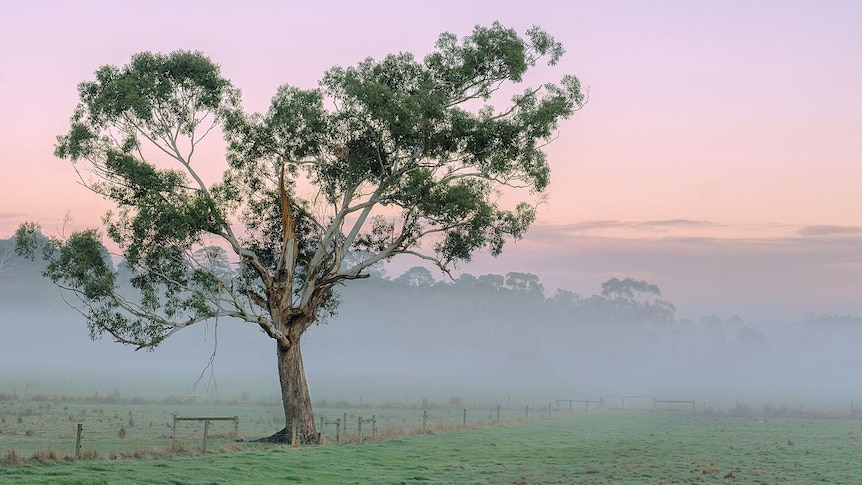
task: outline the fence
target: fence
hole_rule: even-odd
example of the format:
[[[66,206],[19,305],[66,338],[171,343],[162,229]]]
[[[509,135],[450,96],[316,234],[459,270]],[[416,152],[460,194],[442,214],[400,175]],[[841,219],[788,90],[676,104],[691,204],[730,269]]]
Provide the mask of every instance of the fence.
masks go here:
[[[584,411],[589,411],[589,406],[591,402],[595,405],[599,405],[600,401],[596,401],[583,399],[556,399],[556,403],[558,408],[560,407],[560,403],[567,403],[569,404],[568,408],[569,412],[573,412],[573,403],[584,403]]]
[[[234,425],[232,436],[234,438],[238,438],[239,424],[239,420],[238,416],[228,417],[179,417],[175,414],[173,414],[173,421],[171,438],[176,440],[176,427],[178,421],[204,421],[203,439],[202,446],[202,452],[206,452],[208,437],[209,439],[209,426],[211,421],[232,421]]]
[[[372,414],[370,418],[344,412],[335,419],[319,416],[318,441],[320,445],[329,444],[333,427],[335,432],[335,444],[358,443],[378,439],[383,431],[387,437],[411,434],[424,434],[437,431],[447,431],[472,427],[491,425],[503,423],[519,422],[550,417],[558,410],[549,403],[545,406],[526,405],[522,408],[515,409],[498,406],[494,408],[479,408],[472,410],[468,408],[451,408],[424,410],[410,416],[409,409],[392,409],[390,413]]]
[[[246,403],[232,408],[239,416],[226,417],[224,406],[204,403],[186,404],[106,404],[78,399],[58,399],[0,399],[0,433],[4,446],[24,455],[42,450],[64,450],[71,456],[83,458],[104,457],[133,457],[142,453],[163,454],[182,453],[192,441],[195,449],[234,448],[228,437],[236,439],[239,433],[239,419],[243,420],[243,433],[252,436],[267,436],[283,425],[283,411],[280,406],[261,403]],[[557,413],[592,411],[596,409],[615,410],[673,410],[720,417],[819,417],[860,419],[858,402],[847,401],[843,408],[825,410],[799,403],[789,406],[770,404],[760,407],[752,407],[740,402],[719,407],[710,406],[704,401],[666,399],[640,395],[618,395],[594,400],[576,396],[565,396],[549,403],[511,406],[437,407],[432,405],[428,408],[407,407],[317,408],[321,444],[361,443],[391,437],[453,430],[552,417]],[[217,434],[213,432],[219,421],[233,427]],[[186,416],[171,414],[174,410],[183,410]]]
[[[643,395],[610,395],[602,396],[599,400],[577,399],[556,399],[555,401],[558,409],[562,407],[561,404],[568,404],[568,411],[573,412],[574,403],[584,403],[584,411],[589,411],[591,403],[596,408],[604,409],[643,410],[673,409],[679,405],[683,405],[693,413],[696,412],[696,400],[680,400],[658,399],[653,396]]]

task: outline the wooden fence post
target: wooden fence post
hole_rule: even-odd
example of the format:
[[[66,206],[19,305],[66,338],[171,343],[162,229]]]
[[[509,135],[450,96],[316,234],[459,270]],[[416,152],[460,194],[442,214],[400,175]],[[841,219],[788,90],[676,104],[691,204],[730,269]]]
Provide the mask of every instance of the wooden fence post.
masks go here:
[[[423,435],[426,431],[427,423],[427,410],[425,411],[423,411],[422,420],[422,431]]]
[[[234,416],[234,430],[233,437],[235,440],[238,436],[238,428],[239,424],[238,416]]]
[[[322,446],[326,445],[326,438],[325,421],[324,417],[320,417],[320,425],[319,438],[318,443]]]
[[[372,415],[372,439],[376,439],[377,437],[377,430],[376,415]]]
[[[462,428],[466,428],[467,418],[467,411],[466,407],[463,411],[463,417],[462,424]]]
[[[362,416],[358,417],[358,440],[359,444],[363,444],[363,436],[362,427],[363,421]]]
[[[173,413],[172,435],[171,436],[172,439],[176,439],[176,433],[177,415]]]
[[[82,431],[83,427],[81,423],[78,423],[76,428],[76,437],[75,454],[75,458],[78,459],[80,458],[81,447]]]
[[[202,453],[206,453],[207,444],[208,436],[208,432],[210,421],[205,419],[204,423],[205,423],[203,436]]]
[[[336,419],[336,444],[340,446],[340,442],[342,430],[342,422],[341,418],[337,418],[339,419]]]

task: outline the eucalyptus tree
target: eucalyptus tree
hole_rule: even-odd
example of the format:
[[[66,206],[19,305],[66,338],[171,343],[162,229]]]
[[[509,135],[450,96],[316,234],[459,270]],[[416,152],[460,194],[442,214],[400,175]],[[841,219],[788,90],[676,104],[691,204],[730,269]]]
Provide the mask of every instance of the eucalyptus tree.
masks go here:
[[[249,115],[242,110],[239,91],[220,74],[220,68],[201,53],[180,51],[169,54],[139,53],[125,67],[103,66],[92,80],[79,85],[80,99],[67,134],[58,137],[56,156],[72,161],[82,184],[117,205],[104,219],[106,235],[123,256],[136,296],[120,291],[116,274],[101,256],[102,235],[91,229],[48,244],[46,275],[77,296],[93,337],[109,333],[117,342],[151,350],[176,332],[208,319],[229,318],[258,327],[275,342],[286,429],[295,429],[302,441],[314,440],[315,425],[300,349],[301,336],[332,313],[337,303],[334,286],[366,276],[374,266],[401,254],[416,257],[447,271],[480,249],[498,255],[507,239],[522,237],[535,216],[535,202],[548,185],[550,171],[542,147],[556,136],[558,122],[583,106],[584,96],[576,77],[511,91],[538,62],[555,65],[563,53],[562,45],[535,26],[523,36],[496,23],[489,27],[478,26],[463,40],[444,32],[433,50],[421,60],[408,53],[391,54],[380,60],[366,59],[351,67],[334,67],[325,73],[318,88],[305,90],[286,85],[278,89],[267,112]],[[201,145],[221,132],[225,138],[225,157],[199,157]],[[22,252],[36,249],[26,241],[38,228],[29,223],[17,231]],[[499,195],[510,188],[527,201],[504,205]],[[208,178],[216,167],[222,174]]]

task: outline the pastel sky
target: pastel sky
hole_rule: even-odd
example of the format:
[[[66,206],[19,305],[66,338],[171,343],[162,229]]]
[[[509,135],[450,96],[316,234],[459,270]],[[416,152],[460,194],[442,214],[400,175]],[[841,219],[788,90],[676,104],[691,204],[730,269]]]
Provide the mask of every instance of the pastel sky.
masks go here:
[[[125,64],[133,53],[143,51],[201,50],[222,66],[222,73],[242,89],[246,109],[260,112],[281,83],[313,88],[326,68],[404,50],[423,56],[443,30],[466,36],[475,25],[499,21],[522,32],[535,23],[562,41],[568,52],[557,67],[538,69],[527,82],[555,81],[571,72],[590,88],[588,106],[560,126],[559,138],[547,149],[553,174],[550,195],[533,230],[496,260],[481,255],[461,269],[476,274],[521,271],[537,273],[548,288],[560,287],[588,295],[599,292],[601,283],[611,276],[631,276],[656,282],[684,316],[739,314],[753,320],[798,319],[809,313],[862,313],[862,89],[862,1],[428,1],[424,2],[172,1],[63,1],[3,2],[0,20],[0,237],[8,237],[23,220],[38,220],[47,231],[55,231],[67,212],[74,219],[70,229],[97,226],[108,205],[76,184],[72,167],[52,156],[55,137],[65,131],[77,100],[76,86],[103,64]]]

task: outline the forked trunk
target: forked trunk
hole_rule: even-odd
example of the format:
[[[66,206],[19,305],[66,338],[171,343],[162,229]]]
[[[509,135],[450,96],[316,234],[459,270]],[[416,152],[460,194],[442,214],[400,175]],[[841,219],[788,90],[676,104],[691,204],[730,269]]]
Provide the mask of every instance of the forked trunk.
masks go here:
[[[291,443],[294,431],[299,443],[308,444],[317,443],[317,437],[310,396],[305,375],[299,343],[301,339],[297,338],[292,340],[290,345],[286,347],[278,343],[277,348],[278,370],[281,388],[285,420],[285,428],[271,436],[258,441]]]

